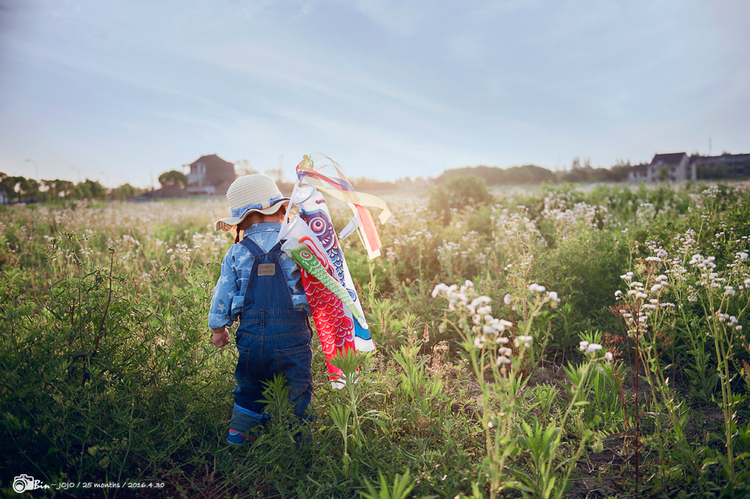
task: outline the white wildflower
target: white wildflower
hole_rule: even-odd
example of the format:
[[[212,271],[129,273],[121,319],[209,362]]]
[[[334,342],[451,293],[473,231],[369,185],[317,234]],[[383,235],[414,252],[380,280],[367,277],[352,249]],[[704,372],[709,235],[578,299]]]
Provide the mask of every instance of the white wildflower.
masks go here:
[[[479,307],[476,311],[476,313],[480,315],[485,316],[491,313],[491,307],[489,306],[481,306],[483,307]]]
[[[529,291],[534,292],[542,293],[547,289],[543,286],[539,285],[535,283],[532,283],[529,287]]]
[[[510,359],[506,358],[507,357],[500,355],[497,359],[497,363],[498,367],[502,364],[509,364],[511,363]]]
[[[447,284],[442,283],[438,283],[435,287],[432,292],[432,297],[435,298],[442,292],[447,294],[448,288]]]
[[[476,308],[491,302],[491,298],[490,298],[486,296],[480,296],[476,298],[471,302],[471,306]]]

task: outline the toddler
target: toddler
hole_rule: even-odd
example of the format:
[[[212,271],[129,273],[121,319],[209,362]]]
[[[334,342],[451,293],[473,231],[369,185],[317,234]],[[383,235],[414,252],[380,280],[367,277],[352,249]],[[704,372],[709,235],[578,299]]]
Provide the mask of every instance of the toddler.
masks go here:
[[[269,419],[259,399],[263,398],[264,383],[280,372],[285,375],[291,388],[289,396],[296,415],[302,419],[312,396],[311,347],[312,332],[309,322],[310,309],[301,283],[298,267],[280,248],[283,241],[276,242],[290,199],[283,197],[274,181],[263,174],[242,176],[233,182],[226,193],[232,217],[217,221],[214,225],[215,230],[236,230],[235,244],[230,247],[222,263],[221,275],[214,290],[209,313],[209,326],[213,331],[213,344],[221,348],[230,342],[228,328],[238,319],[239,325],[235,332],[239,355],[235,376],[237,382],[233,412],[227,442],[237,444],[258,438],[258,427]]]

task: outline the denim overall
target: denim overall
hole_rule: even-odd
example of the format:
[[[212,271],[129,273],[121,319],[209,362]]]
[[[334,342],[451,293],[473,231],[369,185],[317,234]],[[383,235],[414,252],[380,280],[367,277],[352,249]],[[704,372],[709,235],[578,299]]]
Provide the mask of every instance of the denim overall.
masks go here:
[[[252,254],[254,259],[239,325],[235,335],[239,356],[235,374],[238,386],[234,389],[235,403],[230,429],[245,433],[268,420],[264,405],[256,401],[263,398],[263,382],[271,380],[276,373],[284,373],[291,388],[289,396],[296,415],[302,419],[312,396],[311,347],[312,332],[306,312],[293,309],[289,288],[279,263],[281,242],[277,243],[268,253],[264,253],[258,245],[246,237],[241,242]]]

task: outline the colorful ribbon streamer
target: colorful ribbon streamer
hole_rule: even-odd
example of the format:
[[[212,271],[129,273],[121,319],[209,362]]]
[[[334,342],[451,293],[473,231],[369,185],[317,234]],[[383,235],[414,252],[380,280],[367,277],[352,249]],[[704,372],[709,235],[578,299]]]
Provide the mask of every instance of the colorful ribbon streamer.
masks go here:
[[[382,245],[371,215],[366,206],[380,208],[379,221],[384,224],[390,217],[391,213],[387,205],[382,199],[369,194],[357,192],[348,180],[341,167],[332,159],[322,154],[331,163],[320,166],[316,166],[313,160],[309,155],[305,155],[296,168],[298,180],[313,186],[337,199],[344,201],[348,204],[354,215],[354,220],[358,227],[369,258],[372,259],[380,255],[380,249]],[[321,172],[328,167],[332,167],[335,171],[336,175]]]

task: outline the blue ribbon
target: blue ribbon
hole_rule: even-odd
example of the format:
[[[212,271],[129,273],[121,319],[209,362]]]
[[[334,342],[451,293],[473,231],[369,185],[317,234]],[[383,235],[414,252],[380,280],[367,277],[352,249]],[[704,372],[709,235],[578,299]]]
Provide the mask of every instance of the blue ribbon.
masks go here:
[[[263,207],[263,203],[255,203],[240,208],[234,209],[230,209],[230,212],[233,218],[240,218],[248,212],[252,210],[264,209]],[[269,202],[270,203],[268,207],[275,205],[279,201],[287,200],[287,198],[281,196],[277,196],[270,199]]]

